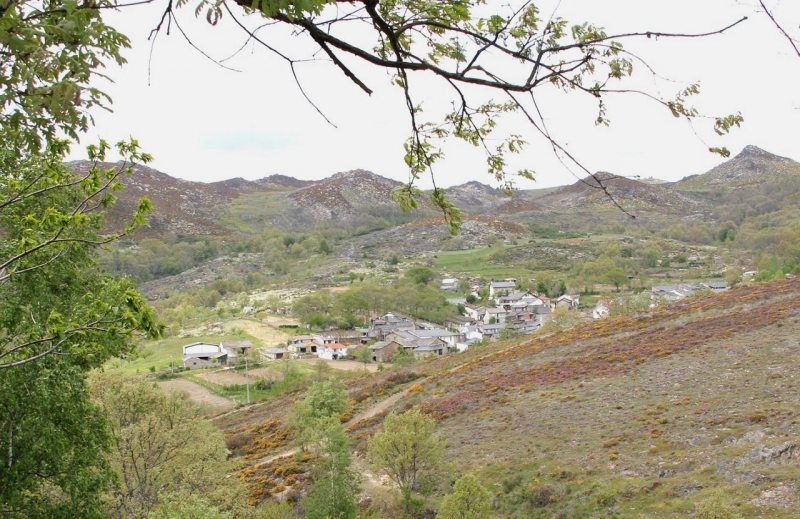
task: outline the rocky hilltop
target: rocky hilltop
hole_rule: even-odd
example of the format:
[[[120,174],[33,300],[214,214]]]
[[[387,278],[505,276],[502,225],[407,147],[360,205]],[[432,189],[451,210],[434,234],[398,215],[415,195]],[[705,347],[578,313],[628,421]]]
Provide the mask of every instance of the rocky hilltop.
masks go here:
[[[682,190],[701,189],[710,189],[722,187],[733,188],[742,188],[755,186],[771,182],[780,182],[785,179],[800,177],[800,164],[791,159],[773,154],[753,145],[747,145],[738,155],[714,168],[705,174],[687,177],[677,183],[675,187]]]
[[[289,229],[298,231],[334,227],[363,234],[372,230],[392,228],[418,220],[435,217],[439,214],[426,199],[420,200],[422,209],[405,214],[391,198],[392,193],[401,183],[362,169],[342,172],[318,181],[301,180],[283,175],[273,175],[254,181],[238,177],[210,184],[179,179],[145,166],[135,166],[133,175],[122,179],[126,189],[119,193],[118,205],[110,214],[111,228],[117,228],[132,214],[139,198],[147,195],[156,207],[150,217],[150,227],[138,233],[137,237],[173,235],[224,235],[253,232],[269,228]],[[465,215],[492,217],[500,222],[507,220],[519,221],[564,211],[617,210],[607,195],[598,185],[597,178],[621,206],[632,213],[699,216],[712,210],[718,202],[708,197],[722,188],[737,189],[748,187],[793,192],[783,188],[800,182],[800,164],[790,159],[772,154],[754,146],[747,146],[739,155],[704,174],[688,177],[676,183],[661,183],[654,179],[637,180],[602,172],[558,189],[515,191],[511,197],[491,186],[475,181],[447,188],[447,195]],[[69,165],[78,172],[84,172],[92,165],[87,161],[77,161]],[[119,167],[118,163],[104,163],[103,167]]]
[[[136,209],[138,200],[147,196],[154,205],[154,209],[148,217],[149,227],[137,231],[137,237],[168,235],[222,235],[230,232],[216,221],[225,206],[244,192],[259,188],[258,184],[239,178],[212,183],[195,182],[179,179],[143,165],[134,165],[131,176],[120,175],[120,179],[125,189],[119,193],[116,206],[109,214],[109,228],[118,230]],[[79,174],[87,172],[95,163],[89,161],[74,161],[68,165]],[[122,163],[102,163],[98,165],[106,169],[123,167]]]
[[[600,172],[548,194],[539,199],[541,204],[553,208],[578,208],[589,209],[614,208],[614,202],[608,197],[609,193],[624,209],[632,211],[652,211],[661,213],[696,212],[702,209],[699,202],[688,195],[660,185],[650,184],[605,172]],[[607,188],[608,194],[601,187]]]

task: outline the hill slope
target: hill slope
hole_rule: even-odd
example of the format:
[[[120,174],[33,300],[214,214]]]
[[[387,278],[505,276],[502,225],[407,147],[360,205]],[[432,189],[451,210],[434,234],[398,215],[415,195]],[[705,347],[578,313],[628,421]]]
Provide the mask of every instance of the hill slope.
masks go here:
[[[777,156],[755,146],[749,145],[733,158],[723,163],[704,174],[684,179],[675,184],[676,189],[693,190],[702,190],[722,187],[733,188],[739,188],[750,187],[772,182],[779,182],[784,179],[800,176],[800,164],[788,158]]]
[[[536,200],[541,204],[555,209],[578,208],[595,210],[613,208],[614,204],[600,187],[600,183],[607,188],[608,192],[625,210],[642,210],[668,214],[693,212],[701,209],[700,203],[687,195],[660,185],[650,184],[604,172],[601,172],[554,191]]]
[[[475,472],[495,494],[493,517],[617,517],[684,518],[721,491],[721,507],[744,518],[766,517],[788,519],[800,515],[797,478],[800,473],[800,426],[796,417],[800,396],[794,367],[800,357],[800,280],[786,280],[689,300],[642,315],[610,319],[547,336],[514,339],[355,381],[349,387],[354,402],[370,402],[386,392],[400,395],[384,407],[399,411],[419,405],[437,420],[437,430],[447,441],[447,459],[456,460],[458,473]],[[269,420],[281,420],[289,403],[275,402],[227,414],[216,423],[225,430],[234,450],[252,453],[247,458],[261,456],[261,437],[248,441],[249,430]],[[281,462],[275,460],[247,470],[245,479],[259,486],[254,490],[264,497],[262,481],[282,486]],[[367,438],[378,429],[386,410],[349,426],[356,450],[364,450]],[[420,390],[398,393],[413,382]]]

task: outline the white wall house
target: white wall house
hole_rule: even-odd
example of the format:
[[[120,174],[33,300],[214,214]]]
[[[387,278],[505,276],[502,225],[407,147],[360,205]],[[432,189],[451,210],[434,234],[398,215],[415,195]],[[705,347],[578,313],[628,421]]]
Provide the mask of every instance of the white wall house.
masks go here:
[[[348,354],[348,345],[332,342],[317,346],[318,357],[327,360],[339,360],[345,358]]]

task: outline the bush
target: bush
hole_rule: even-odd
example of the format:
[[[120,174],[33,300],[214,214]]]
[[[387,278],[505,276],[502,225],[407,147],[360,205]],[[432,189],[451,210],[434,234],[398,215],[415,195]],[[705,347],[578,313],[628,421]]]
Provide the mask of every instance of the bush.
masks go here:
[[[715,494],[708,499],[698,504],[695,508],[695,519],[733,519],[737,517],[732,508],[724,502],[720,494]]]
[[[561,491],[552,485],[546,484],[530,484],[526,487],[523,487],[522,498],[531,506],[539,508],[545,507],[560,500],[561,496]]]

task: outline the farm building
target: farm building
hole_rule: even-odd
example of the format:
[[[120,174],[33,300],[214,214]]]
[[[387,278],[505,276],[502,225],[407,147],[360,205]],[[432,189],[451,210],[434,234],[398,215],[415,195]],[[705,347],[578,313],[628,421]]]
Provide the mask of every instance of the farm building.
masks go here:
[[[226,364],[228,359],[228,355],[220,345],[198,342],[183,346],[183,366],[190,369],[199,369],[213,367]]]

